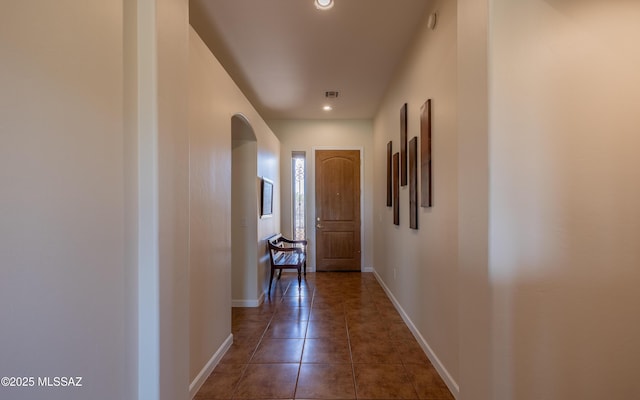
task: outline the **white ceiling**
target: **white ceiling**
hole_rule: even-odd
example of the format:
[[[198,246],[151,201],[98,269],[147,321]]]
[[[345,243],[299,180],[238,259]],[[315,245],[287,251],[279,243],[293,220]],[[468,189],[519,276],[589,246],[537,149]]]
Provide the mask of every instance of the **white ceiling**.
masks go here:
[[[327,11],[318,11],[311,0],[190,0],[190,19],[192,25],[241,89],[265,119],[367,119],[373,117],[395,70],[402,60],[411,40],[425,17],[425,12],[431,0],[335,0],[335,6]],[[324,98],[326,90],[340,91],[339,97],[333,101]],[[325,103],[333,104],[334,110],[328,113],[321,109]]]

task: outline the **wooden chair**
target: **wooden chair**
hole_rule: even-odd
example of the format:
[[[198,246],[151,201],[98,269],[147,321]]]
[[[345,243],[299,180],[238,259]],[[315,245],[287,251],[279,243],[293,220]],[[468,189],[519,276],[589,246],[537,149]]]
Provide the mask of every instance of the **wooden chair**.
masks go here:
[[[270,281],[268,295],[270,295],[274,273],[275,270],[279,270],[278,278],[279,280],[283,269],[296,269],[298,273],[298,283],[301,284],[301,271],[306,277],[306,252],[307,240],[294,240],[288,239],[280,234],[276,234],[268,239],[268,244],[271,268],[270,275]]]

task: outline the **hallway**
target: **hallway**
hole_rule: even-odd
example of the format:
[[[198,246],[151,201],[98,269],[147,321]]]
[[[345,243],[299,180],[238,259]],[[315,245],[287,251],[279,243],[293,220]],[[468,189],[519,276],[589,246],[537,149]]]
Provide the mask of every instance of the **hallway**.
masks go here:
[[[257,308],[233,308],[232,325],[234,343],[195,397],[199,400],[220,399],[454,399],[372,273],[308,273],[299,289],[296,274],[284,274],[272,290],[272,298]]]

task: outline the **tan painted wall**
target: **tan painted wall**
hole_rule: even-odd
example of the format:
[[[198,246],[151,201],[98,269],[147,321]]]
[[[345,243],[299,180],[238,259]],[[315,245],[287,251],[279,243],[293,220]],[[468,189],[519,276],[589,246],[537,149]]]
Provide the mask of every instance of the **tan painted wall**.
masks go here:
[[[458,160],[456,74],[456,3],[448,1],[439,1],[432,6],[439,16],[435,30],[428,29],[425,21],[387,93],[374,121],[374,217],[374,268],[424,339],[424,343],[431,348],[432,359],[455,392],[459,373],[458,360],[458,267],[457,263],[458,241]],[[409,185],[400,188],[400,226],[393,225],[393,208],[386,206],[386,145],[391,140],[394,153],[400,150],[400,107],[408,102],[408,140],[417,136],[420,143],[420,107],[428,98],[432,98],[432,125],[433,207],[418,209],[419,230],[409,229]]]
[[[257,236],[259,191],[260,190],[257,175],[257,140],[232,140],[232,200],[231,207],[233,223],[231,227],[232,239],[232,301],[235,306],[256,305],[259,295],[256,290],[258,278],[256,271],[258,263],[257,256],[257,247],[248,247],[244,244],[256,242]]]
[[[362,194],[362,268],[371,268],[372,264],[373,226],[372,214],[373,200],[372,191],[374,178],[372,174],[374,157],[373,152],[372,129],[371,121],[363,120],[272,120],[268,123],[282,143],[281,148],[281,159],[280,176],[282,183],[282,229],[285,235],[291,237],[292,231],[292,206],[291,159],[293,151],[302,151],[306,152],[307,181],[306,185],[307,201],[306,205],[307,209],[306,221],[307,229],[307,236],[310,242],[308,267],[311,271],[315,270],[315,194],[314,167],[315,159],[314,150],[319,149],[362,149],[361,160],[363,164],[361,179],[363,183],[361,194]]]
[[[635,2],[613,1],[492,1],[491,13],[483,0],[463,0],[459,2],[460,206],[460,336],[461,398],[466,399],[558,399],[637,398],[640,392],[634,373],[640,350],[637,314],[640,254],[634,244],[639,236],[637,202],[638,159],[635,155],[639,118],[632,106],[640,101],[640,52],[636,44],[640,6]]]
[[[640,46],[640,2],[535,0],[523,2],[494,0],[492,10],[490,92],[490,277],[493,288],[493,368],[496,399],[561,399],[640,398],[637,375],[640,352],[640,319],[636,317],[640,300],[640,208],[640,160],[638,156],[640,117]]]
[[[489,142],[488,57],[489,5],[486,0],[458,0],[457,52],[458,88],[458,295],[459,384],[460,392],[458,399],[479,400],[493,400],[492,386],[493,370],[486,366],[491,365],[491,288],[489,280],[488,252],[489,202],[489,157],[488,150]]]
[[[0,73],[0,288],[0,369],[2,376],[83,376],[84,388],[0,388],[0,397],[7,399],[102,399],[127,398],[133,394],[133,381],[128,377],[135,373],[135,364],[129,369],[127,348],[135,347],[129,324],[135,305],[126,282],[128,275],[125,268],[125,198],[125,169],[123,149],[125,145],[123,89],[123,2],[31,1],[3,3],[0,15],[0,51],[2,58]]]
[[[159,377],[159,398],[163,400],[188,398],[189,358],[190,339],[189,334],[189,285],[190,239],[197,239],[190,235],[190,150],[188,129],[189,113],[189,45],[188,0],[155,0],[155,10],[148,10],[146,16],[155,22],[155,69],[141,75],[157,79],[157,83],[151,89],[154,99],[147,100],[149,104],[154,104],[157,110],[156,119],[158,124],[150,130],[156,130],[155,138],[156,154],[156,197],[158,216],[154,234],[157,238],[158,269]],[[140,345],[146,344],[146,337],[141,334]],[[143,315],[148,311],[140,308],[139,315]],[[143,204],[140,209],[147,211],[147,204]],[[141,373],[146,373],[145,369],[141,367]],[[139,361],[147,361],[142,356]],[[148,50],[141,46],[143,52]]]
[[[257,168],[254,179],[254,185],[258,176],[266,176],[275,182],[274,203],[279,201],[277,190],[279,183],[278,173],[280,148],[278,140],[198,36],[192,27],[190,31],[189,76],[190,87],[189,106],[190,112],[189,129],[191,160],[191,197],[190,234],[191,240],[189,269],[190,273],[190,378],[192,386],[201,384],[208,374],[203,374],[209,363],[231,333],[231,217],[232,117],[239,113],[246,117],[254,132],[257,140]],[[260,256],[253,272],[255,277],[251,295],[259,298],[266,284],[264,262],[266,247],[263,239],[279,230],[279,207],[275,206],[273,218],[256,221],[257,230],[254,243]],[[257,218],[257,204],[252,217]]]

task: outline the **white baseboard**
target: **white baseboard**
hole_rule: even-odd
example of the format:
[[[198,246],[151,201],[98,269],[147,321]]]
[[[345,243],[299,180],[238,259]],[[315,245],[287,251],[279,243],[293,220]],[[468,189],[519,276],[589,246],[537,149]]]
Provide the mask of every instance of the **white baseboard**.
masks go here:
[[[372,271],[377,280],[380,284],[409,328],[427,356],[438,372],[455,398],[459,398],[459,386],[445,367],[411,320],[387,286],[375,270],[374,268]]]
[[[254,300],[245,300],[247,299],[239,300],[232,300],[232,307],[259,307],[264,301],[265,297],[265,293],[263,292],[259,298],[260,299]]]
[[[233,336],[231,333],[215,353],[196,377],[191,383],[189,387],[190,394],[190,398],[193,399],[204,383],[209,376],[221,360],[222,358],[231,346],[233,342]]]
[[[372,268],[374,267],[365,267],[361,269],[361,272],[365,272],[370,273],[370,272],[374,272],[376,271]]]
[[[232,300],[232,307],[258,307],[260,304],[259,300]]]

